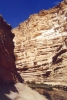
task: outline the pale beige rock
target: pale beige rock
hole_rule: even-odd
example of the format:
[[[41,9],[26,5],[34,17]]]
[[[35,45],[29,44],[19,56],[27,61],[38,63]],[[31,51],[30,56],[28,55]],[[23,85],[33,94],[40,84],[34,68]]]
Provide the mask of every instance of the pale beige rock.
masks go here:
[[[65,43],[65,38],[67,38],[67,4],[63,2],[62,1],[59,5],[51,9],[47,10],[43,10],[41,11],[37,14],[31,15],[28,20],[27,20],[22,23],[16,28],[11,31],[15,34],[14,43],[15,43],[15,47],[14,51],[16,56],[16,65],[17,69],[21,76],[22,77],[23,77],[25,81],[33,81],[40,82],[40,83],[45,81],[49,81],[53,82],[58,81],[62,82],[63,81],[67,82],[67,63],[67,45]]]

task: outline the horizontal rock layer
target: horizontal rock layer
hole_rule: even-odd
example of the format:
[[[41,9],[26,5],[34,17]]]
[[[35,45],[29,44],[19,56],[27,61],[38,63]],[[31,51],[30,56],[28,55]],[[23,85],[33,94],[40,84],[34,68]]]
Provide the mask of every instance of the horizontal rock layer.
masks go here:
[[[31,15],[28,20],[27,20],[22,23],[16,28],[11,31],[15,34],[14,42],[15,46],[14,53],[15,51],[16,63],[17,70],[20,74],[22,78],[23,77],[25,81],[34,81],[39,82],[52,81],[50,82],[59,81],[63,81],[67,82],[67,4],[64,2],[62,2],[58,4],[59,5],[51,9],[47,10],[43,10],[41,11],[37,14]]]

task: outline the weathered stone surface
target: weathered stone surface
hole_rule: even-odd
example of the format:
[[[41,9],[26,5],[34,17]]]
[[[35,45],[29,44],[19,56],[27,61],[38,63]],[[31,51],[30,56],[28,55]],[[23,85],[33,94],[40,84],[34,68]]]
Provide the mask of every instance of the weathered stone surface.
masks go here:
[[[15,35],[14,41],[15,45],[15,49],[14,50],[16,58],[16,64],[17,70],[20,74],[22,78],[23,77],[25,81],[33,81],[33,80],[37,82],[46,82],[44,81],[59,82],[57,81],[63,82],[61,81],[67,82],[67,4],[63,2],[62,2],[58,4],[59,5],[51,9],[47,10],[43,10],[41,11],[37,14],[31,15],[28,20],[27,20],[22,23],[16,28],[12,30]]]
[[[12,83],[16,82],[16,68],[15,64],[14,49],[14,42],[13,44],[14,33],[13,35],[11,31],[12,27],[5,22],[5,19],[4,21],[1,15],[0,16],[0,85],[3,85],[5,83]]]

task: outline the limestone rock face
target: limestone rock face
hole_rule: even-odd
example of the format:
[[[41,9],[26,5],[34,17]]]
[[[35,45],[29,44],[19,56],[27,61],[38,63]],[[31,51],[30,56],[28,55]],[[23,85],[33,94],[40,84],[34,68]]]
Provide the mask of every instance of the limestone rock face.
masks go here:
[[[29,17],[29,19],[20,24],[18,27],[12,30],[15,35],[14,41],[15,45],[15,49],[14,49],[16,60],[16,64],[17,70],[20,74],[22,78],[23,77],[25,81],[33,81],[40,82],[51,81],[52,82],[61,81],[59,82],[63,81],[67,82],[67,5],[64,1],[60,3],[55,7],[51,9],[47,10],[43,10],[38,13],[39,14],[34,14]]]
[[[12,34],[11,29],[12,29],[11,26],[6,23],[5,20],[4,21],[1,15],[0,16],[0,83],[1,85],[5,83],[12,83],[16,81],[16,68],[15,64],[14,49],[14,43],[13,42],[14,34]]]

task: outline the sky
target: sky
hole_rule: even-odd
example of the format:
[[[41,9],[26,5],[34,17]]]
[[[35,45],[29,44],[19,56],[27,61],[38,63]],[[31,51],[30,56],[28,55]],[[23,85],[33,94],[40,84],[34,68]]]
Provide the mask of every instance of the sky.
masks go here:
[[[33,14],[37,13],[43,9],[45,9],[46,10],[51,8],[55,6],[60,2],[63,0],[0,0],[0,13],[6,21],[7,23],[12,24],[10,25],[14,28],[17,27],[20,23],[28,19],[28,17],[32,14]]]

